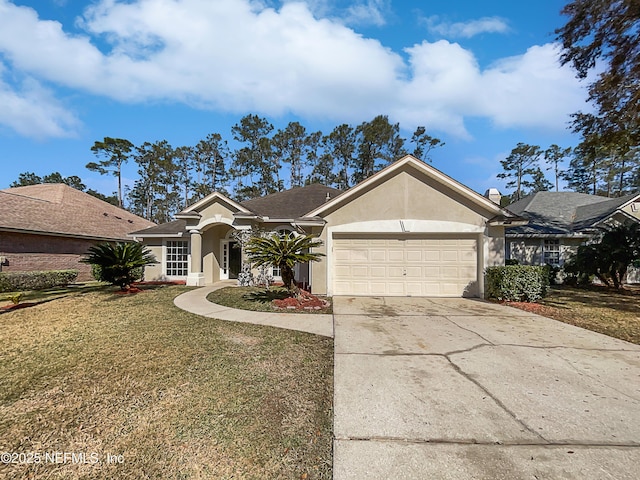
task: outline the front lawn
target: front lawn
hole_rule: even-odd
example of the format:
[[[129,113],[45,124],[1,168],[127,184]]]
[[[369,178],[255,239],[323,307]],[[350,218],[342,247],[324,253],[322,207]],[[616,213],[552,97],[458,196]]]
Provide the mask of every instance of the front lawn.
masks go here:
[[[247,324],[223,322],[195,315],[175,308],[173,299],[188,288],[157,286],[134,295],[116,295],[112,286],[85,293],[73,294],[32,307],[0,313],[0,452],[15,452],[16,464],[0,465],[0,478],[129,479],[196,479],[331,478],[332,406],[332,340],[304,333]]]
[[[541,315],[640,345],[640,287],[630,287],[622,293],[609,289],[594,286],[588,289],[581,289],[563,286],[556,286],[551,289],[548,296],[536,304],[522,305],[514,305]]]
[[[245,310],[267,312],[282,312],[282,310],[274,308],[271,302],[277,299],[284,299],[289,297],[287,290],[283,287],[272,287],[268,290],[257,287],[225,287],[212,292],[207,297],[208,301],[225,306]],[[328,314],[332,313],[332,307],[316,310],[287,310],[287,312],[296,313],[321,313]]]

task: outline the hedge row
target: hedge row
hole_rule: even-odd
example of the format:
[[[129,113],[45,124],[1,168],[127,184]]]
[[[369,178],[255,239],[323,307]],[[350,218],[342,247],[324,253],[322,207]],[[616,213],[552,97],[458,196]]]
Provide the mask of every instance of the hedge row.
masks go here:
[[[0,292],[7,292],[29,290],[40,290],[57,287],[65,286],[76,281],[78,274],[78,270],[60,270],[56,271],[17,272],[0,272]]]
[[[486,291],[487,297],[503,301],[534,302],[546,296],[549,288],[549,268],[545,266],[513,265],[486,268]]]

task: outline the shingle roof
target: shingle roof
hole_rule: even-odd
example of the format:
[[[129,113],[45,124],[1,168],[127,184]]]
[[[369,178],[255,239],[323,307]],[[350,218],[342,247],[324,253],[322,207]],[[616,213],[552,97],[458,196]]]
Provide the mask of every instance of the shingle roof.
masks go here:
[[[613,199],[605,197],[574,192],[536,192],[508,206],[508,210],[529,220],[529,225],[507,229],[507,234],[564,234],[579,233],[585,229],[591,228],[599,221],[604,219],[610,215],[619,207],[631,199],[635,195]]]
[[[271,218],[294,219],[301,218],[327,201],[327,194],[330,199],[341,193],[339,190],[319,184],[312,184],[307,186],[295,188],[242,202],[244,207],[261,216],[267,216]]]
[[[181,233],[186,233],[186,225],[187,221],[184,219],[180,219],[169,222],[129,233],[130,236],[138,236],[142,237],[146,236],[167,235],[172,236]]]
[[[114,240],[128,240],[127,233],[133,230],[145,228],[155,224],[129,212],[64,184],[41,184],[0,190],[0,229],[56,234]]]

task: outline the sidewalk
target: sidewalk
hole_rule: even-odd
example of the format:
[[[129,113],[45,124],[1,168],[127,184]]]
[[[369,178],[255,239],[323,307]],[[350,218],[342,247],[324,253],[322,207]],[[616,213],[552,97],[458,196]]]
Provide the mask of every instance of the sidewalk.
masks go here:
[[[333,337],[333,315],[327,314],[308,314],[260,312],[241,310],[223,306],[210,302],[206,298],[209,293],[222,288],[235,285],[237,281],[224,281],[208,286],[189,291],[175,298],[174,304],[179,308],[198,315],[221,320],[257,324],[305,332],[328,337]]]

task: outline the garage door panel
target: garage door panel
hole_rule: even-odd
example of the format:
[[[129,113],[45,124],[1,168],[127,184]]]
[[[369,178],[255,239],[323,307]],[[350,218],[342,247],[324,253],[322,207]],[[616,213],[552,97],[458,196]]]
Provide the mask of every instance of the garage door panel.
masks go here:
[[[417,251],[414,246],[411,249],[406,251],[406,260],[409,262],[420,262],[422,261],[422,257],[423,251],[418,249]]]
[[[371,266],[370,269],[370,276],[374,278],[385,278],[387,275],[385,266]]]
[[[405,258],[405,254],[404,250],[394,249],[390,249],[388,252],[388,260],[391,262],[403,262]]]
[[[377,248],[371,250],[371,261],[374,262],[380,261],[383,262],[387,260],[387,254],[386,250],[378,249]]]
[[[423,253],[423,258],[425,262],[440,262],[441,258],[441,252],[436,250],[424,250]]]
[[[404,240],[389,238],[376,238],[373,233],[371,238],[334,238],[333,248],[334,268],[334,295],[377,295],[400,296],[408,295],[423,296],[462,296],[476,282],[477,264],[477,243],[475,239],[463,238],[411,238]]]

